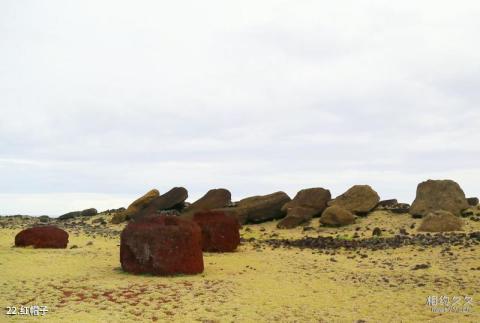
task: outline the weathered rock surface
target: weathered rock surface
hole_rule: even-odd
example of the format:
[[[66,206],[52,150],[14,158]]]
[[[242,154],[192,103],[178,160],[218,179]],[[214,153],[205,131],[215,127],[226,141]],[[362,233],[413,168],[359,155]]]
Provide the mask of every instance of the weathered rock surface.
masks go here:
[[[429,180],[421,183],[417,186],[416,197],[410,209],[410,213],[415,217],[422,217],[432,212],[439,210],[444,210],[450,212],[454,215],[461,215],[462,210],[467,209],[469,206],[464,193],[460,186],[455,182],[451,180]]]
[[[462,230],[463,225],[463,221],[458,217],[454,215],[450,212],[442,210],[438,210],[428,214],[422,221],[417,231],[432,232],[437,232],[458,231]]]
[[[202,231],[202,241],[203,251],[212,252],[231,252],[235,250],[240,243],[240,235],[239,231],[240,225],[236,218],[225,214],[224,212],[212,211],[207,211],[205,212],[198,212],[194,214],[193,219],[200,227]]]
[[[311,208],[299,207],[293,207],[288,210],[288,215],[281,220],[277,225],[277,228],[282,229],[288,229],[296,227],[302,224],[307,222],[315,216],[319,215],[318,214],[317,210]]]
[[[327,208],[322,214],[320,218],[320,223],[329,226],[340,226],[347,225],[351,224],[355,222],[355,217],[352,212],[338,205],[334,205]]]
[[[66,248],[68,241],[69,236],[67,232],[55,226],[39,226],[37,227],[30,228],[20,231],[15,237],[15,246],[20,247],[32,246],[35,248]]]
[[[221,188],[215,189],[210,190],[202,197],[190,205],[184,210],[185,214],[193,215],[194,212],[204,211],[226,207],[231,204],[231,193],[226,189]]]
[[[236,205],[237,206],[218,209],[213,210],[216,211],[222,211],[229,215],[236,217],[241,224],[248,223],[259,223],[284,217],[287,213],[282,209],[283,205],[291,200],[289,196],[285,193],[280,191],[268,195],[248,197],[239,201]]]
[[[169,191],[155,198],[144,208],[138,212],[130,216],[131,220],[136,220],[144,216],[156,213],[163,210],[169,210],[173,209],[180,210],[184,207],[184,203],[188,196],[188,192],[185,188],[181,187],[174,187]]]
[[[145,216],[136,221],[129,223],[121,233],[120,254],[120,259],[123,270],[132,273],[137,274],[148,273],[156,275],[195,274],[203,272],[204,268],[202,248],[202,236],[201,229],[195,222],[178,217],[166,216]]]
[[[368,185],[355,185],[344,193],[328,203],[329,206],[339,206],[355,214],[360,215],[365,215],[376,207],[379,202],[380,198],[376,191],[375,191]]]
[[[279,228],[292,228],[310,220],[313,217],[320,216],[327,206],[328,201],[330,201],[331,197],[330,191],[322,188],[311,188],[307,189],[304,189],[298,192],[294,198],[294,199],[284,204],[282,211],[286,212],[287,216],[279,222],[277,226]]]
[[[112,219],[112,223],[117,224],[123,222],[127,220],[132,216],[148,206],[155,198],[159,197],[159,192],[157,189],[153,189],[148,192],[130,204],[126,210],[122,212],[119,212],[114,215]]]

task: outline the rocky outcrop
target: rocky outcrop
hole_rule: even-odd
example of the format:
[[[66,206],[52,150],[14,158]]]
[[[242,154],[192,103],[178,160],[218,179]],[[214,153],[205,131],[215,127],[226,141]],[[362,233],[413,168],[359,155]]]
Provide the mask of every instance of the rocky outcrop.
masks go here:
[[[460,186],[455,182],[451,180],[429,180],[421,183],[417,186],[416,197],[410,209],[410,214],[416,218],[425,216],[431,212],[442,210],[447,211],[456,216],[461,215],[462,210],[466,210],[469,206],[464,193]]]
[[[202,241],[203,251],[210,252],[231,252],[235,250],[240,243],[240,236],[239,231],[240,225],[238,221],[235,217],[229,216],[223,212],[213,211],[208,211],[204,212],[198,212],[194,214],[193,219],[200,227],[202,231]]]
[[[334,205],[327,208],[322,214],[320,218],[320,223],[327,226],[342,226],[351,224],[355,222],[355,217],[352,212],[338,205]]]
[[[66,248],[68,241],[69,236],[67,232],[55,226],[40,226],[36,227],[30,228],[20,231],[15,237],[15,246],[19,247],[23,247],[32,246],[35,248]]]
[[[222,211],[229,215],[236,217],[241,224],[248,223],[259,223],[275,219],[283,218],[287,213],[282,209],[283,205],[291,200],[289,196],[285,193],[280,191],[268,195],[248,197],[239,201],[236,205],[237,206],[218,209],[213,210],[216,211]]]
[[[461,231],[464,223],[460,218],[454,215],[450,212],[442,210],[438,210],[428,214],[422,221],[418,231],[433,232]]]
[[[200,227],[194,222],[178,217],[154,215],[156,216],[145,216],[134,222],[130,222],[121,233],[120,252],[120,258],[122,269],[127,272],[138,274],[148,273],[156,275],[195,274],[203,272],[204,268],[202,248],[202,235]]]
[[[153,199],[159,197],[159,192],[157,189],[153,189],[148,192],[130,204],[126,210],[115,213],[111,221],[114,225],[125,221],[145,208],[151,203]]]
[[[313,217],[321,215],[327,206],[328,201],[330,201],[331,197],[330,191],[322,188],[310,188],[299,191],[294,198],[294,199],[284,204],[282,209],[287,215],[277,225],[278,228],[292,228],[308,221]]]
[[[147,215],[149,215],[165,210],[169,210],[173,209],[180,210],[184,207],[184,203],[188,196],[188,192],[185,188],[181,187],[174,187],[169,191],[151,200],[151,202],[144,208],[138,212],[130,216],[130,220],[131,219],[135,221]]]
[[[328,203],[329,206],[339,206],[357,215],[363,216],[375,208],[380,200],[380,198],[376,191],[375,191],[368,185],[355,185],[344,193]]]

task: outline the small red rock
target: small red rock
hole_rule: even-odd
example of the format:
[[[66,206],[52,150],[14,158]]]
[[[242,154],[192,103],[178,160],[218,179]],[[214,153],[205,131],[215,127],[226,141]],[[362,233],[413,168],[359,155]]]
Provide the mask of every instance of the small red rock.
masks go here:
[[[230,216],[220,211],[207,211],[203,212],[198,212],[194,214],[193,221],[197,223],[202,229],[202,237],[203,251],[214,252],[230,252],[235,250],[240,243],[240,237],[239,230],[240,226],[236,217]]]
[[[68,243],[68,238],[69,236],[67,232],[55,226],[40,226],[36,227],[30,228],[20,231],[15,237],[15,246],[20,247],[32,246],[35,248],[66,248]]]
[[[202,248],[202,237],[200,227],[192,221],[172,216],[147,216],[128,224],[121,234],[120,255],[120,259],[123,270],[129,272],[136,274],[148,273],[156,275],[195,274],[203,272],[204,268]]]

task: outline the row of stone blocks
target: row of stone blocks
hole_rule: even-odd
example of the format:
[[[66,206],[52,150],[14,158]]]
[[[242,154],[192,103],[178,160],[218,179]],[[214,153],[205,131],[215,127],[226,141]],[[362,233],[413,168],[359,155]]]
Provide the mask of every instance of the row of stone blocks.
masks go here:
[[[147,216],[134,222],[130,222],[121,233],[120,254],[120,261],[124,271],[136,274],[170,275],[179,274],[196,274],[204,271],[203,252],[233,252],[240,243],[239,224],[236,218],[223,213],[210,211],[196,213],[191,220],[173,216]],[[68,233],[56,226],[41,226],[23,230],[15,236],[15,246],[32,246],[36,248],[66,248],[68,241]]]

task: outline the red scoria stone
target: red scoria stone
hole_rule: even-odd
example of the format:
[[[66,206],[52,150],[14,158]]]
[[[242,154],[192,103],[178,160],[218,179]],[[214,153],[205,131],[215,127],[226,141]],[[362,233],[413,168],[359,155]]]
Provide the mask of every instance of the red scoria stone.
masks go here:
[[[227,215],[223,212],[219,211],[207,211],[203,212],[198,212],[194,214],[193,219],[202,229],[202,239],[203,251],[214,252],[231,252],[235,250],[240,243],[240,237],[239,230],[240,226],[237,218]]]
[[[15,246],[20,247],[32,246],[35,248],[66,248],[68,241],[69,236],[67,232],[55,226],[37,226],[39,227],[34,227],[23,230],[15,236]]]
[[[203,272],[204,268],[201,240],[202,237],[200,227],[192,221],[172,216],[160,216],[147,216],[137,220],[136,222],[130,222],[121,233],[120,256],[121,265],[124,271],[136,274],[148,273],[156,275],[195,274]]]

